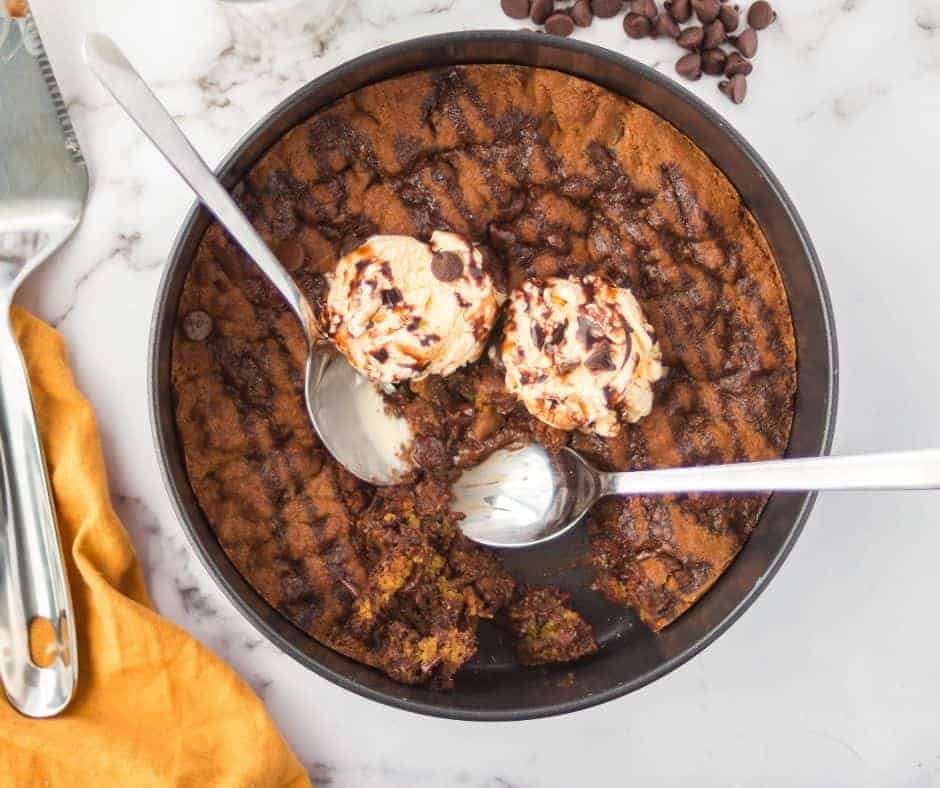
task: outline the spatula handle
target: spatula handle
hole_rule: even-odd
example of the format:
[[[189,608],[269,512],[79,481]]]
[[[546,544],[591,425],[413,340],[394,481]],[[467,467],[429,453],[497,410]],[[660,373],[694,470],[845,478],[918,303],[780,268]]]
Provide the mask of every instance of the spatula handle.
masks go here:
[[[11,704],[23,714],[34,717],[52,717],[67,707],[77,685],[78,667],[75,621],[57,525],[56,516],[25,366],[5,309],[0,322],[0,467],[2,503],[0,514],[0,679]],[[33,663],[30,646],[30,624],[35,619],[46,619],[45,630],[54,632],[47,668]]]

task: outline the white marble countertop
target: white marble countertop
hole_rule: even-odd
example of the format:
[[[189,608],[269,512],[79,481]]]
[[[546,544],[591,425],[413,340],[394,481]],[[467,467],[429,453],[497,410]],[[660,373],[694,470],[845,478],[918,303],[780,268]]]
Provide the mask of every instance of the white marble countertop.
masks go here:
[[[103,30],[118,39],[208,161],[217,162],[249,126],[302,83],[364,51],[414,36],[457,29],[519,27],[500,13],[497,0],[354,0],[340,24],[322,39],[285,35],[277,42],[253,34],[217,1],[32,0],[91,170],[93,186],[86,218],[77,236],[28,287],[21,300],[64,332],[78,379],[98,412],[115,500],[146,566],[157,607],[230,662],[256,689],[317,782],[346,786],[555,786],[603,784],[730,786],[940,786],[940,666],[936,603],[940,595],[940,530],[931,512],[940,499],[932,493],[830,495],[821,497],[803,535],[779,575],[749,612],[707,651],[651,687],[603,706],[560,718],[520,723],[470,724],[419,717],[359,698],[312,674],[267,643],[222,596],[190,550],[163,488],[148,422],[145,385],[147,340],[155,291],[171,241],[192,201],[190,194],[84,69],[78,55],[82,30]],[[940,446],[940,364],[937,353],[940,239],[937,229],[937,185],[940,181],[940,0],[778,0],[781,23],[764,35],[747,103],[737,108],[718,93],[711,78],[690,86],[747,136],[778,174],[799,207],[818,248],[831,287],[841,351],[841,392],[836,452]],[[617,49],[670,73],[677,51],[667,42],[627,42],[617,21],[599,22],[581,37]]]

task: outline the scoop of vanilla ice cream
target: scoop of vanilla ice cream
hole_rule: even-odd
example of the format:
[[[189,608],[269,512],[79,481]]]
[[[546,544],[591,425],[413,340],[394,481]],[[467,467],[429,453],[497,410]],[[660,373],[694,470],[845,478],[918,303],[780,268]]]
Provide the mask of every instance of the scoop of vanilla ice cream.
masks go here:
[[[600,278],[591,275],[580,280],[553,278],[543,282],[527,281],[511,295],[501,353],[506,372],[506,385],[536,418],[558,429],[594,432],[607,438],[619,434],[622,421],[635,422],[651,412],[653,397],[651,384],[662,377],[661,353],[638,303],[629,289],[617,287]]]
[[[434,375],[447,375],[480,357],[503,298],[483,266],[483,254],[467,239],[454,233],[434,232],[429,244],[408,236],[376,235],[342,258],[330,276],[326,305],[327,330],[333,342],[355,368],[376,383],[395,383]]]

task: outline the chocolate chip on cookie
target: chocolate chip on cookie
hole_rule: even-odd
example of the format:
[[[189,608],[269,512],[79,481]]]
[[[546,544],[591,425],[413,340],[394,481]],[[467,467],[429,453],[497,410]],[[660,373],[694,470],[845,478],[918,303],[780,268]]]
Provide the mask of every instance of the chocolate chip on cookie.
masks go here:
[[[195,310],[190,312],[183,318],[182,325],[183,331],[187,338],[194,341],[205,341],[211,333],[213,328],[213,321],[210,315],[201,310]]]

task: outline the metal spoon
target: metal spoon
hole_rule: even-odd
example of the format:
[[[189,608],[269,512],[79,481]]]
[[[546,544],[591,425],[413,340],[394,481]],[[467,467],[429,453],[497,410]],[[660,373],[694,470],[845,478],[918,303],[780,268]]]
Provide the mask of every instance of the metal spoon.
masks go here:
[[[113,41],[102,34],[89,34],[84,41],[84,57],[91,70],[117,101],[282,295],[300,322],[308,347],[308,356],[305,372],[305,400],[311,422],[326,449],[353,474],[375,485],[392,484],[410,468],[400,455],[402,446],[410,442],[410,430],[405,421],[389,414],[380,393],[341,357],[317,347],[320,336],[311,306],[294,281],[196,151],[162,105]]]
[[[838,457],[820,457],[617,473],[598,472],[574,451],[567,449],[553,455],[536,443],[521,448],[496,452],[480,465],[463,473],[454,488],[454,510],[466,514],[460,526],[466,536],[479,543],[495,547],[527,547],[558,537],[575,525],[600,498],[611,495],[645,495],[698,492],[758,492],[781,491],[925,489],[940,488],[940,449]]]

